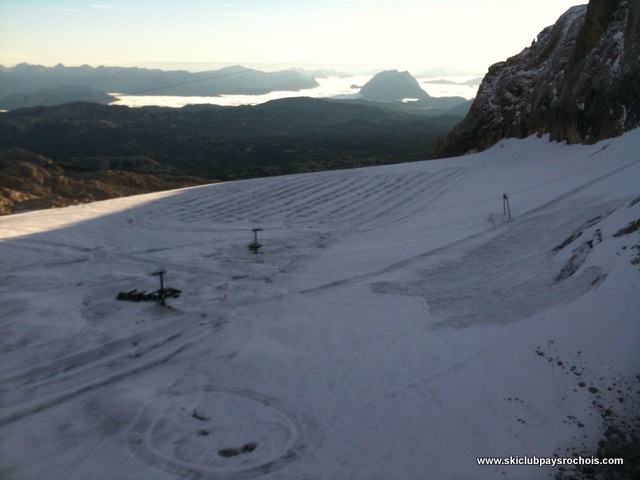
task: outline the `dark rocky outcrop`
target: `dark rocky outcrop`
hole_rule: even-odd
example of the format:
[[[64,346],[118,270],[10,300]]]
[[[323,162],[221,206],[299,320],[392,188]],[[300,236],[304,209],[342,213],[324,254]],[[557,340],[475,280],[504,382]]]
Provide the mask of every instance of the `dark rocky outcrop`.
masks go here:
[[[535,134],[549,134],[552,140],[573,143],[592,143],[615,136],[638,126],[640,119],[640,2],[636,0],[591,0],[588,5],[573,7],[560,17],[556,24],[543,30],[532,44],[517,55],[490,67],[467,116],[445,137],[439,140],[432,154],[434,158],[459,155],[488,148],[503,138],[513,137],[522,138]]]
[[[0,150],[0,215],[45,208],[59,207],[105,199],[198,185],[213,182],[203,178],[187,175],[175,169],[164,166],[146,157],[99,157],[80,159],[68,164],[61,164],[41,155],[21,149]]]
[[[400,72],[397,70],[390,70],[378,73],[360,89],[360,94],[363,99],[374,101],[391,102],[401,101],[404,99],[416,99],[421,100],[430,98],[427,92],[422,89],[417,81],[408,71]]]

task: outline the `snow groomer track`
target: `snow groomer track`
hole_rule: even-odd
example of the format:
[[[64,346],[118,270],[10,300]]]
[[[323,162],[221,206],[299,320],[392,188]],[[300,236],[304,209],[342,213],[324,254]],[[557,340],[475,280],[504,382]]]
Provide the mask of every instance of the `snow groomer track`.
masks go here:
[[[166,209],[136,218],[145,225],[160,228],[167,228],[177,222],[187,228],[200,222],[228,223],[245,222],[249,219],[262,222],[271,221],[293,227],[326,225],[332,229],[373,229],[380,226],[399,223],[420,213],[432,202],[460,187],[470,174],[467,168],[451,168],[436,172],[386,173],[375,174],[356,171],[334,172],[271,178],[267,183],[263,180],[252,180],[221,185],[204,193],[197,189],[167,204]]]

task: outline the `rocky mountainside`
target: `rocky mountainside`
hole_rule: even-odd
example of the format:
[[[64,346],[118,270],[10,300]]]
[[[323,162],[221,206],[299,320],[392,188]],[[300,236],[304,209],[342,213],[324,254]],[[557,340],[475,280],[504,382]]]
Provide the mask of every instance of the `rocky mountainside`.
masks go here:
[[[209,183],[211,180],[188,175],[171,168],[161,165],[146,157],[96,157],[84,159],[83,163],[73,162],[63,164],[32,152],[20,149],[0,150],[0,215],[45,208],[66,206],[80,203]]]
[[[591,0],[588,5],[573,7],[560,17],[556,24],[543,30],[531,46],[514,56],[489,68],[468,115],[445,137],[439,140],[432,154],[434,158],[453,156],[484,149],[507,137],[523,138],[533,134],[549,134],[552,140],[588,144],[618,135],[639,125],[640,119],[640,0]]]

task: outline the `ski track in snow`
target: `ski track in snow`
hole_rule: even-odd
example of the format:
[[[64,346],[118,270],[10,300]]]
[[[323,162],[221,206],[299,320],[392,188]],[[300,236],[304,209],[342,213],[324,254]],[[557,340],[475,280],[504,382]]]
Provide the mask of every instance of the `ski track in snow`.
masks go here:
[[[108,343],[98,349],[80,353],[59,359],[46,366],[41,366],[0,378],[1,385],[11,385],[11,390],[3,395],[3,413],[0,417],[0,425],[7,423],[57,404],[82,392],[93,389],[168,361],[172,357],[184,350],[201,338],[202,332],[196,329],[187,332],[186,339],[182,332],[186,329],[184,323],[175,323],[169,331],[155,331]],[[26,398],[35,399],[25,403]]]
[[[12,456],[0,469],[5,478],[180,478],[421,478],[427,467],[435,478],[495,478],[499,470],[474,466],[476,455],[489,444],[495,454],[551,453],[572,439],[570,426],[542,434],[540,426],[556,425],[560,417],[590,408],[587,399],[565,400],[572,388],[536,363],[531,343],[555,336],[530,321],[556,322],[567,308],[586,304],[622,270],[608,252],[615,242],[612,235],[639,210],[629,202],[638,195],[640,133],[636,131],[602,145],[583,147],[550,144],[537,139],[507,141],[485,153],[450,160],[232,182],[143,197],[138,206],[130,199],[2,218],[0,301],[0,426],[14,442],[2,442],[0,455]],[[167,284],[184,290],[180,299],[170,299],[171,308],[115,300],[117,291],[157,289],[157,279],[149,275],[159,266],[168,269]],[[501,394],[528,398],[518,415],[528,416],[528,428],[497,413],[506,408]],[[517,386],[506,380],[509,367],[495,358],[511,355],[513,363],[529,370]],[[253,227],[262,227],[263,250],[254,256],[247,248]],[[484,379],[497,393],[475,392],[482,368],[495,370],[495,378]],[[501,212],[502,191],[509,192],[515,217],[509,220]],[[454,465],[439,461],[452,447],[468,457]],[[622,326],[635,305],[627,300],[619,306]],[[555,382],[549,399],[535,389],[542,382]],[[532,469],[510,470],[514,478],[531,478]],[[37,461],[27,461],[20,449],[33,450]],[[628,362],[628,351],[620,347],[620,363]],[[479,416],[468,417],[469,408],[478,408]]]

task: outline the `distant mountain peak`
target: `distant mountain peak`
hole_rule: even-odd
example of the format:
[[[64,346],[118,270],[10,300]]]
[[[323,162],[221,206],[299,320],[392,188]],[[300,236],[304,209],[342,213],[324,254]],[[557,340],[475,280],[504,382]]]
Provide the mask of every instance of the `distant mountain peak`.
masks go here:
[[[378,73],[361,88],[360,93],[364,99],[368,100],[389,102],[400,101],[408,98],[421,100],[430,98],[427,92],[422,89],[417,81],[408,71],[389,70]]]

